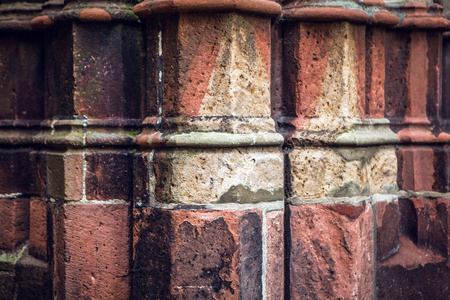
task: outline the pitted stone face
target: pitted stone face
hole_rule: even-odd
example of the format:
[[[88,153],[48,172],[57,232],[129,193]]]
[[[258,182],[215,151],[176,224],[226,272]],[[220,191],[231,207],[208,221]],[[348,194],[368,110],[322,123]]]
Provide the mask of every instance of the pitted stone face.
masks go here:
[[[336,148],[336,150],[321,148],[309,148],[295,149],[289,155],[292,175],[291,189],[292,187],[292,196],[303,198],[338,197],[351,197],[369,195],[373,193],[384,193],[396,184],[396,170],[391,167],[397,163],[393,146],[384,146],[382,147],[354,148]]]
[[[282,190],[283,186],[283,162],[282,155],[277,148],[262,149],[255,147],[254,148],[222,149],[190,149],[174,151],[160,151],[155,154],[153,163],[156,181],[156,200],[167,203],[204,204],[219,202],[235,202],[242,203],[281,200],[283,196]]]

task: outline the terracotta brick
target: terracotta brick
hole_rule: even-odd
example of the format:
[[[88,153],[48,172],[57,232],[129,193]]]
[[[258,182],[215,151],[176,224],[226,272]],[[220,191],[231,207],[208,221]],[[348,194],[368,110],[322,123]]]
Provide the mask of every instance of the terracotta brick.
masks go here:
[[[129,208],[128,204],[82,204],[70,205],[66,204],[58,208],[56,218],[56,246],[55,250],[56,270],[56,291],[58,299],[130,299],[131,277],[130,262],[131,256],[130,219]]]
[[[373,264],[374,256],[373,233],[373,216],[370,204],[358,206],[331,204],[311,204],[299,206],[289,206],[289,214],[290,226],[289,231],[291,244],[289,253],[290,271],[290,286],[289,291],[291,299],[309,299],[313,298],[322,299],[342,298],[355,299],[373,299],[373,285],[374,275]]]
[[[262,295],[262,234],[261,230],[262,222],[260,213],[250,210],[228,211],[170,210],[150,208],[135,208],[134,213],[135,223],[133,232],[134,236],[134,270],[133,299],[167,298],[174,299],[192,299],[197,298],[212,299],[260,299]]]
[[[28,239],[29,235],[29,214],[30,204],[28,199],[0,199],[0,249],[9,251],[14,250]]]
[[[50,264],[39,260],[30,256],[25,253],[19,260],[16,265],[15,272],[16,295],[17,299],[27,299],[46,300],[52,298],[52,285]]]
[[[399,198],[400,226],[399,251],[384,261],[377,263],[377,286],[379,299],[447,299],[450,295],[450,290],[448,286],[448,277],[450,273],[450,268],[448,264],[448,259],[450,252],[450,215],[449,211],[450,199]]]
[[[148,202],[149,198],[150,178],[150,170],[149,172],[150,164],[150,156],[153,153],[143,152],[138,152],[133,155],[133,201],[139,201]]]
[[[30,178],[30,184],[29,193],[33,195],[42,197],[45,195],[46,185],[46,151],[31,151],[30,154],[29,174]]]
[[[376,204],[377,240],[377,260],[382,261],[393,255],[398,251],[399,247],[399,231],[400,219],[399,208],[398,203],[394,202],[377,202]]]
[[[85,156],[87,165],[86,179],[86,198],[89,200],[101,200],[118,199],[127,200],[131,198],[132,194],[132,157],[130,153],[125,151],[116,152],[104,151],[100,151],[98,152],[87,152]]]
[[[49,152],[47,155],[47,180],[48,184],[47,189],[47,193],[49,197],[65,200],[81,200],[83,195],[83,156],[82,152],[75,152],[70,151],[62,153]]]
[[[266,258],[267,256],[266,273],[266,293],[267,299],[278,300],[284,299],[284,276],[285,272],[284,267],[284,211],[271,211],[266,214],[266,239],[267,251]]]
[[[89,118],[138,118],[140,107],[143,70],[142,43],[139,27],[125,23],[89,23],[74,23],[72,28],[73,40],[73,56],[74,86],[73,103],[75,114],[85,116]]]
[[[0,119],[42,119],[44,115],[44,89],[43,38],[43,34],[38,32],[7,32],[3,31],[0,34],[0,60],[2,63],[0,65],[0,96],[2,100],[0,104]]]
[[[33,256],[47,261],[49,257],[49,250],[51,238],[51,233],[50,228],[52,225],[49,207],[47,203],[41,200],[30,200],[30,226],[29,249],[29,253]]]
[[[27,193],[29,188],[29,178],[27,172],[29,164],[29,150],[23,149],[16,149],[12,150],[4,150],[0,151],[0,194],[19,193]]]
[[[397,152],[398,162],[398,181],[399,189],[419,191],[433,191],[433,186],[435,182],[435,174],[434,163],[435,159],[432,147],[420,146],[409,147],[403,146],[398,148]]]
[[[367,27],[366,38],[366,60],[365,71],[366,77],[365,81],[366,87],[366,102],[364,106],[364,113],[366,117],[375,118],[384,118],[385,98],[385,28]]]

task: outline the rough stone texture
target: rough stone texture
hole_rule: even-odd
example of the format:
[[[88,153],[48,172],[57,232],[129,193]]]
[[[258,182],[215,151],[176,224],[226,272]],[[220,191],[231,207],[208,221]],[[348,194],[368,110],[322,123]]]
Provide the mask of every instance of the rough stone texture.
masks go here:
[[[130,299],[131,274],[130,265],[131,255],[130,216],[128,204],[83,204],[69,205],[65,204],[57,209],[56,222],[56,234],[55,247],[56,296],[60,299]]]
[[[29,236],[29,214],[30,204],[28,199],[0,199],[0,249],[10,251],[15,250],[27,240]]]
[[[270,61],[270,20],[247,15],[230,14],[181,14],[164,20],[163,45],[164,66],[163,70],[164,94],[164,115],[169,117],[178,115],[191,116],[270,116],[270,93],[269,89]]]
[[[50,229],[52,225],[51,218],[49,214],[49,209],[47,203],[41,200],[30,200],[30,222],[29,245],[29,253],[33,256],[47,261],[49,257],[50,247],[49,241],[51,241],[51,233]]]
[[[139,28],[128,24],[92,23],[74,23],[73,28],[73,61],[74,87],[73,98],[75,114],[85,116],[89,118],[139,118],[139,112],[141,96],[141,79],[143,70],[137,66],[143,65],[140,49],[141,45]]]
[[[47,189],[48,196],[53,198],[65,200],[81,200],[83,196],[83,153],[79,151],[69,151],[64,153],[49,152],[47,155],[47,180],[48,184]]]
[[[284,87],[286,115],[296,118],[294,124],[298,130],[308,130],[312,131],[323,130],[330,132],[341,132],[347,130],[351,127],[351,119],[362,115],[362,102],[364,98],[364,79],[365,53],[364,38],[365,34],[364,27],[347,23],[290,23],[286,25],[284,35],[285,41],[283,53],[286,76]]]
[[[43,89],[44,83],[43,68],[43,37],[42,33],[32,32],[9,32],[1,31],[0,36],[0,95],[2,99],[0,106],[0,119],[42,119],[44,114],[44,93]]]
[[[289,153],[289,158],[290,170],[285,170],[290,173],[290,182],[291,196],[303,198],[318,198],[327,196],[336,197],[349,197],[367,195],[374,193],[379,193],[391,189],[396,183],[396,169],[391,167],[396,165],[396,158],[393,146],[383,146],[381,147],[341,148],[296,148]]]
[[[266,271],[266,295],[268,300],[280,300],[284,299],[284,279],[285,275],[284,262],[284,211],[272,211],[267,213],[266,214],[266,239],[267,251],[266,258],[267,256]]]
[[[373,220],[372,208],[370,204],[358,206],[330,204],[318,205],[289,206],[290,238],[289,262],[290,266],[290,285],[289,289],[290,299],[373,299],[373,292],[374,269]]]
[[[364,110],[364,116],[372,118],[384,118],[385,98],[385,29],[374,27],[368,27],[366,33],[366,64],[365,68],[366,82],[366,90]]]
[[[450,191],[449,186],[450,169],[449,158],[449,151],[447,147],[412,146],[401,146],[397,148],[398,164],[398,180],[399,188],[404,190],[423,191],[429,191],[446,192]]]
[[[132,194],[132,158],[130,153],[126,151],[115,152],[111,151],[90,151],[85,153],[85,157],[87,166],[86,173],[86,198],[89,200],[103,200],[116,199],[127,200],[131,198]]]
[[[2,149],[0,152],[0,194],[19,193],[27,193],[29,185],[29,181],[27,176],[27,172],[29,157],[29,150],[24,149],[4,150]]]
[[[159,150],[154,154],[153,165],[156,181],[156,199],[162,202],[185,203],[199,203],[230,202],[249,203],[279,200],[283,199],[283,180],[282,176],[283,164],[282,155],[277,148],[261,148],[253,147],[248,148],[203,149],[175,150]]]
[[[15,279],[16,299],[26,299],[47,300],[52,298],[52,284],[50,264],[39,260],[27,255],[23,255],[17,263],[15,270]]]
[[[133,299],[140,299],[257,299],[262,299],[262,225],[261,214],[253,210],[213,211],[187,210],[167,210],[151,208],[134,208],[135,225],[133,230],[134,238],[134,266]]]
[[[46,185],[46,151],[31,151],[29,158],[30,161],[29,166],[29,172],[30,184],[29,191],[31,195],[43,197],[45,195]]]
[[[0,299],[13,299],[14,295],[14,272],[4,271],[0,269]]]
[[[448,260],[450,253],[449,233],[450,229],[450,215],[449,211],[450,199],[400,198],[399,203],[400,218],[399,227],[400,234],[398,251],[387,259],[377,264],[378,271],[377,276],[378,299],[447,299],[450,295],[450,289],[448,285],[448,278],[450,271]]]
[[[154,177],[150,178],[150,171],[152,166],[150,162],[153,155],[153,151],[151,152],[138,152],[133,155],[133,201],[139,201],[148,202],[150,197],[150,191],[153,182],[153,185],[152,189],[154,193]],[[151,195],[154,197],[154,194]]]
[[[398,203],[394,202],[378,202],[375,204],[376,208],[377,238],[376,237],[377,244],[377,258],[379,262],[380,262],[388,258],[397,253],[399,246],[399,228],[400,216],[399,212]]]

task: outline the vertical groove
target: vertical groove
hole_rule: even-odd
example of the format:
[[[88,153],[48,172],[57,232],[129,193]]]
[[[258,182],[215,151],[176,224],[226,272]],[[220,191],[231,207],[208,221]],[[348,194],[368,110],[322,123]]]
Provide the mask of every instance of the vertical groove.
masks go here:
[[[158,118],[156,126],[156,130],[160,130],[161,121],[163,112],[163,48],[162,50],[163,44],[162,40],[163,30],[163,26],[160,17],[157,21],[158,31],[158,56],[157,60],[158,80],[158,89],[157,93],[158,101]]]

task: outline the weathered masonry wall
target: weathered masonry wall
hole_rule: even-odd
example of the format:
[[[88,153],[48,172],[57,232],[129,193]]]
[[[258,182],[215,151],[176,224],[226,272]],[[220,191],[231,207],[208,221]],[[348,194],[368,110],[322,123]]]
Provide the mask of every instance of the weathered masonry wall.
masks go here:
[[[0,299],[450,299],[450,30],[449,21],[443,17],[442,4],[428,2],[360,1],[179,0],[125,1],[37,1],[19,2],[0,0]]]

